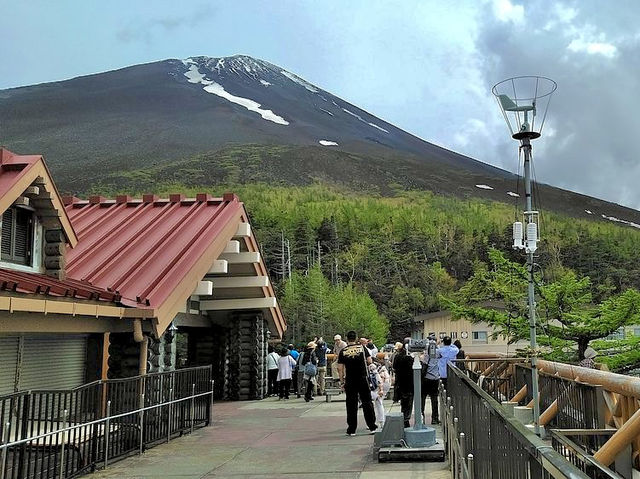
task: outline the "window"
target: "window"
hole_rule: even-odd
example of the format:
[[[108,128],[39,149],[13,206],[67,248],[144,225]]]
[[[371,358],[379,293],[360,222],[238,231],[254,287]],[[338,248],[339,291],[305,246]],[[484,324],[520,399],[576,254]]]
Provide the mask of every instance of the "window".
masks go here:
[[[472,334],[472,342],[474,343],[478,343],[487,344],[488,340],[488,336],[486,331],[473,331]]]
[[[11,207],[4,212],[2,218],[1,253],[1,258],[3,261],[25,265],[31,265],[32,259],[33,227],[34,223],[33,212],[25,208]]]

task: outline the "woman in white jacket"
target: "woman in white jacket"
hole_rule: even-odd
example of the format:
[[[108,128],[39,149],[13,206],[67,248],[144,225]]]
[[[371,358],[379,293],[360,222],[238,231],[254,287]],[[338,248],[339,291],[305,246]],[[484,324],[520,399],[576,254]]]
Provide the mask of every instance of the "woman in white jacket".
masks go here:
[[[385,415],[383,400],[385,395],[384,390],[384,383],[383,379],[378,371],[377,365],[374,363],[369,364],[369,373],[372,385],[375,382],[375,388],[371,390],[371,395],[375,413],[376,421],[381,428],[384,423]]]

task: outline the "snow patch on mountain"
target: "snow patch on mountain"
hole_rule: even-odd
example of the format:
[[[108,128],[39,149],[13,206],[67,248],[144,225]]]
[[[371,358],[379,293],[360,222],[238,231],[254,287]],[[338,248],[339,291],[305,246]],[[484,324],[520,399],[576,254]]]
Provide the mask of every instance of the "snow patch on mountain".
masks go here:
[[[325,109],[321,108],[318,108],[322,111],[327,114],[331,116],[333,116],[335,115],[331,112]]]
[[[262,79],[261,78],[260,83],[265,86],[269,86],[273,84],[269,82]]]
[[[480,184],[476,184],[475,187],[481,189],[489,190],[493,190],[493,187],[489,186],[490,185]]]
[[[283,69],[280,73],[292,81],[302,86],[312,93],[318,93],[319,90],[309,83],[297,76],[291,73],[284,70]]]
[[[604,214],[601,214],[601,217],[610,221],[628,225],[629,226],[640,229],[640,224],[617,218],[613,216],[608,216]]]
[[[248,110],[258,113],[264,119],[282,125],[289,125],[288,121],[276,114],[271,110],[261,108],[261,104],[253,100],[233,95],[228,92],[219,84],[213,81],[205,79],[205,75],[200,72],[197,64],[190,64],[189,70],[183,74],[191,83],[204,85],[203,89],[207,92],[218,96],[238,105],[242,106]]]
[[[338,143],[333,141],[327,140],[319,140],[319,143],[324,146],[338,146]]]
[[[592,215],[593,213],[593,212],[587,209],[584,210],[586,214]]]
[[[359,115],[344,108],[342,108],[343,111],[363,122],[369,125],[370,126],[380,130],[386,133],[390,133],[385,129],[373,123],[369,122],[365,120]]]
[[[519,197],[521,196],[517,193],[510,191],[508,191],[507,194],[508,195],[512,197]]]

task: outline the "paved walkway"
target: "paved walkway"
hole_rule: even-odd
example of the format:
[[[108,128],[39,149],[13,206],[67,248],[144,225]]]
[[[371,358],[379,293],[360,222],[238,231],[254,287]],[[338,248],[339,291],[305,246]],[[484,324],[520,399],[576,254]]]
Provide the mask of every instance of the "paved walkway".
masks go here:
[[[327,403],[319,399],[306,403],[301,399],[282,401],[270,398],[262,401],[242,402],[221,402],[214,405],[214,425],[149,450],[141,456],[135,456],[112,464],[105,470],[89,475],[88,479],[116,478],[129,479],[169,478],[184,479],[207,478],[266,478],[396,479],[423,478],[427,472],[430,479],[447,479],[451,477],[445,463],[412,462],[408,463],[377,463],[372,457],[373,436],[368,435],[360,412],[358,436],[346,437],[345,402]],[[389,402],[385,405],[388,410],[393,405]]]

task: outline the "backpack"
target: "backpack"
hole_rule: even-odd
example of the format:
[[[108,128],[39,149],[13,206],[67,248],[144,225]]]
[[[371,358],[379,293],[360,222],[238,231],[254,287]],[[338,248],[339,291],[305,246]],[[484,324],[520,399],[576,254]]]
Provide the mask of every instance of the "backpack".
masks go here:
[[[369,372],[369,379],[370,389],[371,391],[375,391],[378,387],[378,385],[377,376],[375,372]]]
[[[306,376],[315,377],[317,373],[317,367],[310,361],[305,364],[304,369],[304,373]]]

